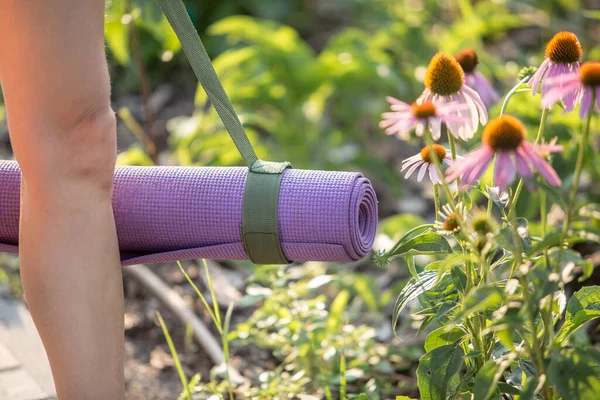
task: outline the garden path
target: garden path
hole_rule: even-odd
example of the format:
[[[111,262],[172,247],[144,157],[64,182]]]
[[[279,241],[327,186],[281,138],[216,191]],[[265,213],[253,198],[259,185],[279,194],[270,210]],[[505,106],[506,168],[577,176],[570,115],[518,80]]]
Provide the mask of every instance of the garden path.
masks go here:
[[[55,393],[50,368],[47,361],[42,343],[36,330],[28,310],[23,301],[10,296],[5,288],[0,285],[0,400],[44,400],[55,399]]]

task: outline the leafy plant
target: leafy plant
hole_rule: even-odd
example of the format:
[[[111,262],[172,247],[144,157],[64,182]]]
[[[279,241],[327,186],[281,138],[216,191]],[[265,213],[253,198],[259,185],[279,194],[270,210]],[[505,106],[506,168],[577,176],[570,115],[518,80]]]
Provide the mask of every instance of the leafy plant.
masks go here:
[[[397,327],[402,310],[417,298],[421,306],[419,331],[425,331],[433,323],[439,327],[429,332],[425,344],[426,353],[420,358],[417,375],[421,398],[427,400],[466,398],[481,400],[505,398],[534,399],[596,399],[600,385],[599,351],[587,341],[578,339],[576,335],[585,324],[600,317],[600,285],[580,288],[566,301],[568,284],[574,280],[573,270],[580,267],[583,281],[592,274],[593,266],[585,258],[588,253],[575,246],[585,243],[597,252],[600,244],[596,234],[598,219],[596,203],[582,203],[577,195],[590,145],[590,122],[595,111],[593,107],[581,114],[585,116],[580,133],[575,133],[568,154],[574,154],[575,163],[562,178],[569,184],[561,186],[558,176],[535,180],[529,166],[521,164],[517,172],[524,175],[512,189],[508,184],[516,177],[516,168],[506,182],[503,169],[512,168],[508,153],[526,140],[524,126],[522,136],[513,148],[505,141],[499,149],[491,141],[508,138],[511,117],[500,117],[489,123],[483,134],[483,148],[496,153],[494,179],[501,187],[491,187],[474,182],[473,175],[482,176],[487,165],[478,160],[475,152],[462,160],[457,159],[453,133],[447,131],[454,163],[444,179],[438,181],[431,175],[437,213],[435,223],[418,225],[401,236],[390,250],[377,252],[374,262],[384,267],[396,258],[404,259],[413,277],[403,288],[397,299],[392,316],[393,327]],[[427,168],[437,170],[437,176],[444,176],[441,166],[441,156],[431,156],[435,149],[445,157],[447,152],[440,146],[434,148],[432,135],[426,124],[423,132],[427,145],[412,163],[421,167],[421,177]],[[533,235],[529,220],[518,215],[518,201],[525,186],[538,191],[534,198],[528,193],[528,206],[538,205],[528,212],[541,217],[538,233]],[[549,160],[539,141],[548,135],[545,128],[549,113],[545,108],[541,113],[538,132],[532,148]],[[528,72],[506,97],[500,113],[504,113],[512,96],[523,96],[522,86],[532,78]],[[564,211],[563,224],[549,225],[547,220],[548,203]],[[462,174],[466,187],[452,192],[448,184]],[[403,118],[398,114],[416,112],[418,104],[409,109],[395,108],[399,113],[383,115],[387,118]],[[415,257],[430,257],[424,267],[417,267]],[[487,199],[487,208],[474,202],[476,198]],[[459,174],[453,174],[460,165],[471,166]],[[591,157],[587,159],[589,170],[594,169]],[[557,166],[563,162],[558,158],[550,161]],[[564,147],[555,147],[554,152],[562,151]],[[435,68],[435,58],[429,68]]]

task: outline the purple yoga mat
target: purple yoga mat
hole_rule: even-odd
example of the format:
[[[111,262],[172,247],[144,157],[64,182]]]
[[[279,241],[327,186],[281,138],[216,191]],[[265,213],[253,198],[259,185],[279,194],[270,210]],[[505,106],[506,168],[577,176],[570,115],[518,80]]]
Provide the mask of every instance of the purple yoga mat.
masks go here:
[[[242,167],[117,167],[115,171],[113,205],[123,265],[203,258],[222,260],[247,259],[241,240],[242,200],[247,169]],[[279,201],[279,228],[283,251],[290,261],[354,261],[363,257],[371,250],[377,226],[377,199],[369,180],[357,173],[288,169],[283,173]],[[16,162],[0,160],[0,252],[18,252],[19,205],[20,170]]]

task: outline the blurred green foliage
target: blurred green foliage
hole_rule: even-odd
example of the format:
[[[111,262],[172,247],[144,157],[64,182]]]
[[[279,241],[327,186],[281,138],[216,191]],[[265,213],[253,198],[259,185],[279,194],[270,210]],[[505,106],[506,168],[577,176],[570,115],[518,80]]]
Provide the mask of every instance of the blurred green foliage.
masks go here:
[[[298,168],[360,170],[395,196],[400,194],[399,177],[392,158],[384,151],[394,139],[385,136],[376,125],[387,107],[385,96],[392,95],[410,103],[421,93],[425,66],[438,49],[453,53],[465,47],[473,47],[479,54],[481,71],[501,86],[511,87],[521,66],[539,64],[543,55],[542,45],[551,31],[544,30],[552,24],[554,32],[562,24],[565,28],[581,20],[575,2],[530,1],[524,2],[503,0],[488,2],[415,0],[409,1],[373,0],[317,0],[309,5],[296,1],[207,1],[185,1],[211,56],[215,54],[214,65],[261,158],[289,161]],[[133,24],[139,38],[142,60],[152,86],[165,82],[188,86],[195,80],[167,22],[154,2],[131,0],[112,0],[108,5],[106,34],[116,92],[133,90],[137,82],[137,72],[129,45],[129,24]],[[168,121],[170,162],[183,165],[237,165],[241,159],[213,109],[200,86],[195,95],[196,110],[192,116],[179,116]],[[530,125],[530,134],[535,135],[537,105],[532,104],[530,97],[521,96],[512,102],[509,111],[521,115]],[[560,118],[549,129],[564,136],[579,123],[574,117]],[[148,164],[137,147],[120,155],[120,162],[126,164]],[[590,50],[598,52],[597,45]]]
[[[391,95],[410,102],[420,94],[425,65],[437,50],[455,52],[464,47],[472,47],[479,52],[482,72],[510,85],[520,66],[539,62],[542,52],[531,58],[517,49],[509,49],[510,62],[494,56],[502,51],[486,52],[483,46],[500,46],[508,34],[521,28],[546,26],[553,17],[531,2],[475,2],[413,1],[354,0],[350,1],[317,1],[311,8],[294,1],[265,2],[253,1],[187,1],[187,6],[211,54],[220,53],[214,60],[214,65],[260,156],[267,159],[287,160],[299,168],[359,170],[385,185],[395,195],[399,194],[398,176],[389,158],[381,157],[380,152],[394,139],[385,137],[377,127],[381,112],[386,111],[385,95]],[[168,81],[188,85],[194,80],[174,36],[154,2],[112,0],[107,10],[107,41],[110,51],[117,91],[131,89],[137,75],[128,46],[128,24],[133,23],[139,36],[142,58],[152,84]],[[169,121],[171,162],[184,165],[235,165],[241,160],[216,114],[207,103],[205,93],[199,88],[195,97],[196,111],[193,116],[180,116]],[[133,155],[121,154],[122,163],[136,163],[140,160],[138,148]],[[235,13],[252,15],[226,16]],[[521,112],[533,107],[520,107]]]

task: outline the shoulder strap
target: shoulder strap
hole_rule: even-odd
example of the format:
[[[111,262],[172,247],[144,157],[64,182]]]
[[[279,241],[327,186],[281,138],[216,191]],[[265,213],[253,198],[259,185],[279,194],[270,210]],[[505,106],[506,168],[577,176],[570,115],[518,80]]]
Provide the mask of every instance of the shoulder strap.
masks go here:
[[[283,252],[280,242],[278,224],[278,204],[280,184],[284,170],[292,166],[287,162],[277,163],[260,160],[257,156],[233,107],[214,69],[210,59],[188,14],[182,0],[157,0],[165,15],[178,37],[195,74],[217,112],[249,169],[245,186],[241,232],[245,251],[253,262],[263,264],[289,263]]]

